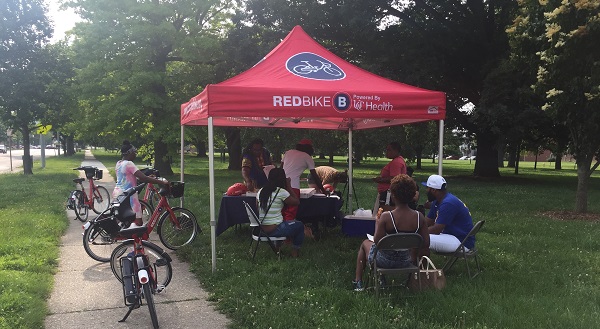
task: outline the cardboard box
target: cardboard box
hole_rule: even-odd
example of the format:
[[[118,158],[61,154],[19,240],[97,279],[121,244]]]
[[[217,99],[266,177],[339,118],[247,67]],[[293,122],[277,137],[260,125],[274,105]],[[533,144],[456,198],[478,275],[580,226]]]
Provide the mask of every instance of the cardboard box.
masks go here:
[[[316,193],[316,189],[314,188],[301,188],[300,191],[300,198],[307,199],[305,198],[309,198]]]

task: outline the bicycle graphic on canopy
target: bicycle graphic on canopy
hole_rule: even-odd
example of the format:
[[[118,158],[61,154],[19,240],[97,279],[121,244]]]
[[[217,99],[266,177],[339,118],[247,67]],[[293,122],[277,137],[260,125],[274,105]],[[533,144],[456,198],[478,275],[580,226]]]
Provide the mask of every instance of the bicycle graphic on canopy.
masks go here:
[[[331,63],[326,63],[322,61],[317,59],[317,61],[322,65],[318,66],[313,65],[308,61],[300,61],[306,64],[300,64],[293,67],[293,71],[298,74],[306,75],[317,72],[322,71],[330,75],[335,77],[339,77],[343,75],[341,71],[335,68],[333,68]]]

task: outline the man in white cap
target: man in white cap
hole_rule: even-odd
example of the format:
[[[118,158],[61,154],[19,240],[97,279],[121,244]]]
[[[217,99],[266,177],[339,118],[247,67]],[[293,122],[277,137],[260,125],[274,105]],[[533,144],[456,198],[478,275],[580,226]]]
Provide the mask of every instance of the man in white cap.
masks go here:
[[[426,182],[421,183],[427,187],[427,198],[431,203],[431,207],[427,217],[427,223],[429,227],[430,241],[430,249],[441,252],[454,252],[473,227],[473,224],[470,212],[466,205],[462,201],[446,190],[447,184],[445,179],[439,175],[431,175]],[[471,237],[465,242],[465,247],[469,249],[473,248],[475,243],[475,238]]]

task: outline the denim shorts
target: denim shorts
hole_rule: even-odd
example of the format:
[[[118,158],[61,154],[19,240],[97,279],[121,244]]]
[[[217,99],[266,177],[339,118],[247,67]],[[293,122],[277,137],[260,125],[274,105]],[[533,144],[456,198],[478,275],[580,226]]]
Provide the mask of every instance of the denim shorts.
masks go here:
[[[406,258],[403,257],[392,259],[387,258],[382,252],[377,252],[377,261],[378,267],[383,268],[401,268],[408,267],[413,264],[410,259],[410,252],[406,250]],[[376,244],[373,244],[369,252],[368,259],[369,264],[373,265],[373,256],[375,252],[376,248]]]

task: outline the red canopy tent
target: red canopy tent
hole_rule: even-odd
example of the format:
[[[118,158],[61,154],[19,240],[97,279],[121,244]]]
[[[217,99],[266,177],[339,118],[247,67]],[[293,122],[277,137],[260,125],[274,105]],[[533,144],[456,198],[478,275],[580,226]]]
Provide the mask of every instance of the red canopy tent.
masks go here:
[[[200,93],[181,106],[182,144],[183,146],[183,125],[209,125],[209,154],[211,201],[211,226],[213,246],[213,270],[216,270],[214,186],[212,126],[295,128],[344,130],[349,132],[349,154],[352,154],[352,131],[433,120],[440,120],[440,159],[446,104],[444,92],[427,90],[387,79],[368,72],[343,60],[326,49],[305,33],[300,26],[296,26],[281,43],[252,68],[232,78],[217,84],[210,84]],[[182,156],[182,176],[183,172],[183,151]],[[350,161],[350,173],[353,168]]]

